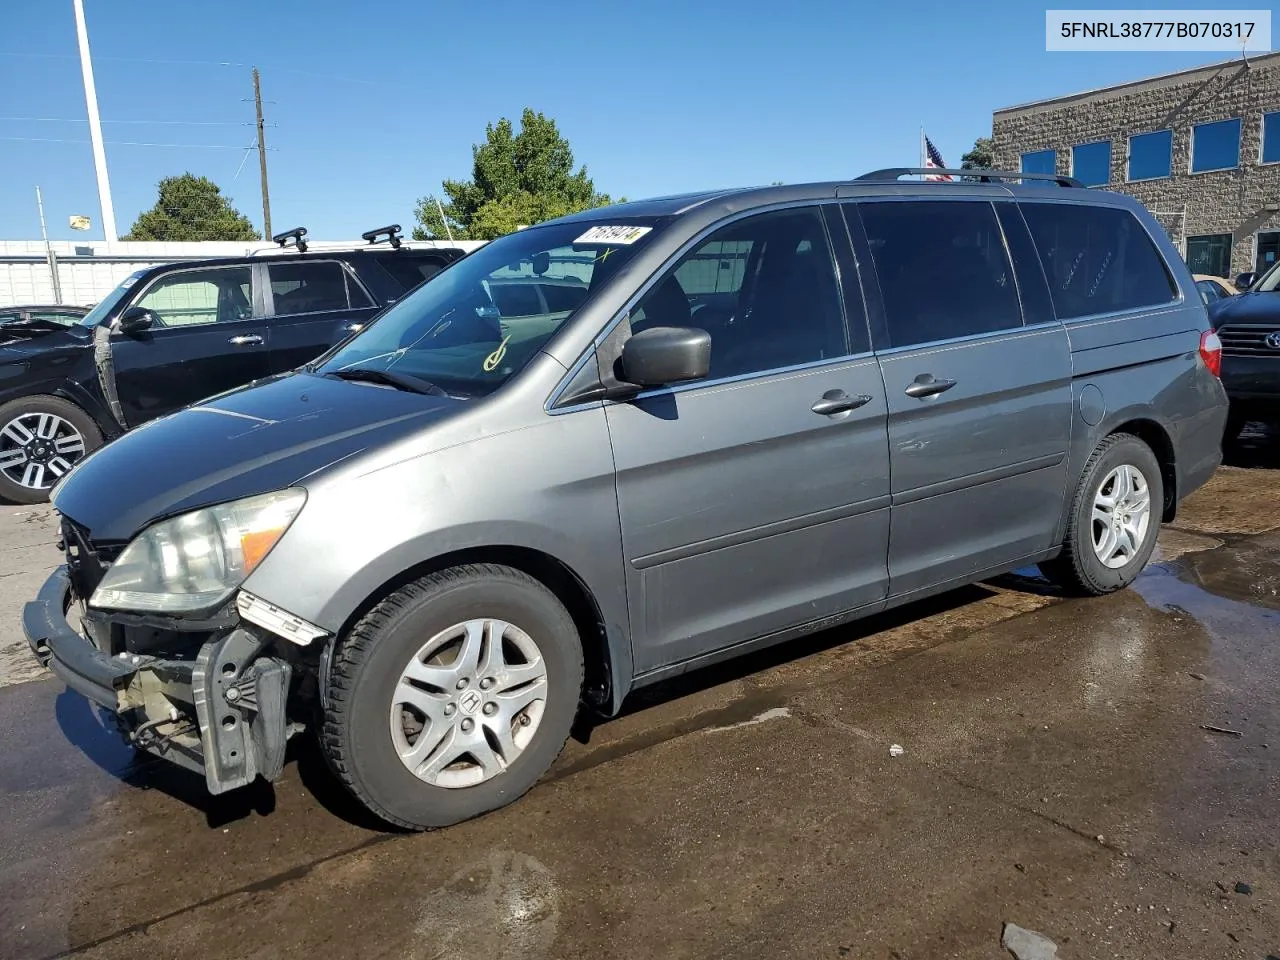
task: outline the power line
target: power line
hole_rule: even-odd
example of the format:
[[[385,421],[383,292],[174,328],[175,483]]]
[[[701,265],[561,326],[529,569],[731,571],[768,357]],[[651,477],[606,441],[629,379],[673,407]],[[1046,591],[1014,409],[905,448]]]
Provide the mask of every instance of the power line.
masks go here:
[[[242,150],[247,148],[239,144],[207,144],[146,142],[123,140],[104,140],[107,144],[123,146],[222,149]],[[48,138],[32,137],[20,137],[0,136],[0,141],[13,142],[28,142],[82,144],[91,143],[86,139]],[[271,151],[276,148],[266,148]],[[256,149],[252,147],[247,149]]]
[[[95,55],[95,61],[109,61],[158,65],[201,66],[240,68],[250,67],[250,64],[227,61],[161,59],[100,55]],[[279,72],[296,74],[302,76],[365,85],[376,85],[379,81],[363,78],[356,78],[322,73],[281,66],[269,66],[262,69],[275,73]],[[45,59],[75,59],[71,55],[12,51],[0,51],[0,57],[25,57]]]
[[[101,123],[135,124],[213,126],[232,125],[237,126],[250,125],[243,121],[210,121],[176,120],[120,119],[116,120],[102,119]],[[9,122],[53,122],[84,123],[88,122],[86,118],[65,117],[0,117],[0,121]]]

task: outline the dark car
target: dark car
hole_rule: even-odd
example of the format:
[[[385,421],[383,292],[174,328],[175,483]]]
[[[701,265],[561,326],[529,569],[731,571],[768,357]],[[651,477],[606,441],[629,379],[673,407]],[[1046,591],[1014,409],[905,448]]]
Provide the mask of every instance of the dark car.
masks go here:
[[[138,270],[81,317],[69,315],[75,308],[14,308],[28,312],[0,325],[0,498],[28,504],[46,499],[49,489],[90,451],[143,422],[240,385],[302,365],[362,327],[380,309],[464,254],[457,248],[410,249],[400,243],[397,226],[365,234],[370,246],[309,252],[303,228],[275,237],[282,250],[264,255],[181,262]]]
[[[1224,439],[1229,442],[1236,438],[1248,421],[1280,421],[1280,263],[1257,278],[1245,292],[1208,304],[1209,315],[1222,343],[1222,380],[1230,401],[1230,411]]]
[[[1135,199],[1058,177],[931,169],[876,171],[859,180],[691,194],[593,209],[500,237],[436,276],[316,362],[148,424],[88,458],[53,493],[66,560],[23,612],[30,647],[71,689],[110,711],[133,746],[200,774],[214,794],[280,775],[289,738],[309,729],[338,778],[371,812],[400,827],[427,828],[456,822],[516,800],[552,766],[582,709],[617,714],[632,689],[1034,563],[1065,590],[1093,596],[1133,583],[1152,556],[1161,525],[1219,466],[1227,401],[1216,375],[1219,348],[1187,266],[1163,229]],[[1123,618],[1123,605],[1080,610],[1081,618]],[[900,176],[942,173],[954,182],[904,182]]]

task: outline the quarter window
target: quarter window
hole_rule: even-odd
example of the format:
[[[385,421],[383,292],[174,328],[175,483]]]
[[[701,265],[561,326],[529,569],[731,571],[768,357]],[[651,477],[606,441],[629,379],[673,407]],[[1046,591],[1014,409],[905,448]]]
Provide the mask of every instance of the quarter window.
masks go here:
[[[1197,125],[1192,128],[1191,172],[1196,173],[1235,168],[1239,166],[1241,123],[1239,117],[1216,122]]]
[[[1042,150],[1021,154],[1021,172],[1027,173],[1050,174],[1056,174],[1056,152],[1052,150]]]
[[[744,219],[719,230],[689,254],[647,293],[630,315],[632,332],[656,326],[692,326],[708,330],[712,340],[710,377],[718,379],[844,356],[848,351],[832,255],[819,211],[810,208],[770,213]]]
[[[274,315],[288,315],[341,310],[371,306],[368,296],[348,275],[340,263],[333,261],[299,261],[295,262],[273,262],[268,265],[268,273],[274,300]]]
[[[1128,180],[1133,181],[1155,179],[1169,177],[1172,171],[1172,130],[1165,130],[1129,137]]]
[[[1102,141],[1093,143],[1079,145],[1072,148],[1072,175],[1086,186],[1100,186],[1109,183],[1111,159],[1111,141]]]
[[[1165,304],[1176,298],[1176,288],[1148,233],[1130,211],[1118,208],[1061,203],[1021,203],[1042,263],[1058,318],[1062,320]]]
[[[859,207],[876,270],[885,311],[890,347],[899,347],[1017,328],[1023,325],[1016,286],[1003,237],[990,202],[907,201],[861,203]]]
[[[149,311],[164,328],[241,320],[252,316],[251,269],[247,266],[229,267],[183,271],[162,277],[149,288],[136,305]]]
[[[1261,163],[1271,163],[1280,162],[1280,111],[1263,114],[1262,123],[1262,136]]]

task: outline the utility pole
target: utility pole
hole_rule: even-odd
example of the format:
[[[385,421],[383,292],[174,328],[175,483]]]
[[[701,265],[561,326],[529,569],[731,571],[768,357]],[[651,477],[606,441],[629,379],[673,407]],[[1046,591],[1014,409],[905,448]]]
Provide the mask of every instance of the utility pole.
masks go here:
[[[252,72],[256,115],[257,138],[260,167],[261,188],[264,224],[264,239],[270,240],[272,235],[265,141],[265,132],[260,85],[260,77],[258,69],[254,67]]]
[[[105,236],[109,251],[118,239],[108,177],[94,80],[82,0],[73,0],[74,12],[92,148]]]
[[[49,268],[55,304],[63,303],[57,261],[48,237],[41,190],[40,186],[36,185],[35,189],[42,236],[46,251],[46,256]]]

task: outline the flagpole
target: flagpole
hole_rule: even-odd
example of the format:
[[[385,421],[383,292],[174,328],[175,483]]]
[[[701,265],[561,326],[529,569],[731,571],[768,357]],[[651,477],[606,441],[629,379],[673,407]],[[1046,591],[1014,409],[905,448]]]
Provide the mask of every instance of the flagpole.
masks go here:
[[[920,127],[919,148],[919,166],[922,168],[926,166],[925,136],[922,123]]]

